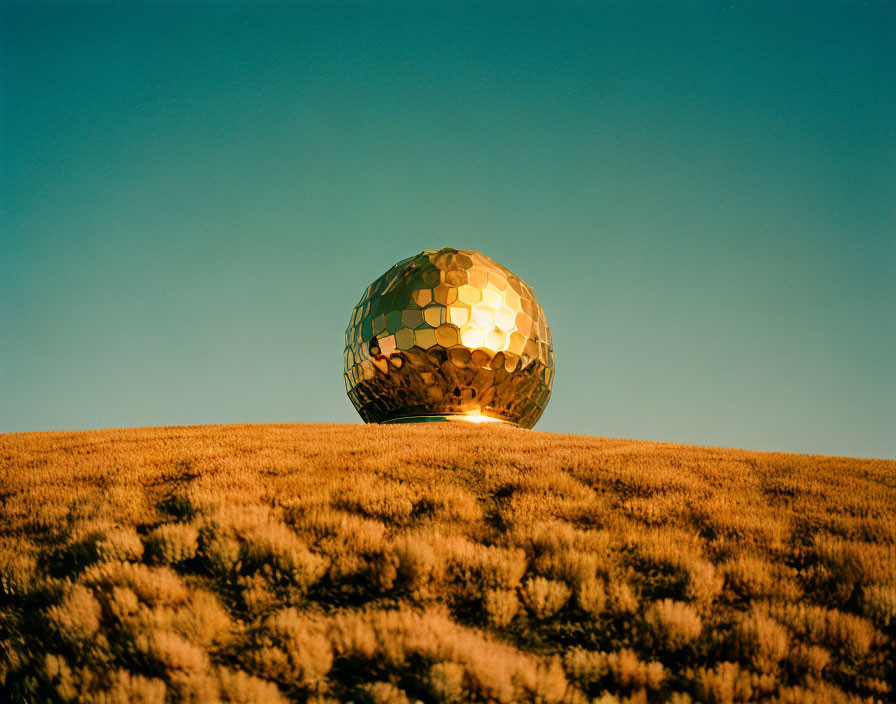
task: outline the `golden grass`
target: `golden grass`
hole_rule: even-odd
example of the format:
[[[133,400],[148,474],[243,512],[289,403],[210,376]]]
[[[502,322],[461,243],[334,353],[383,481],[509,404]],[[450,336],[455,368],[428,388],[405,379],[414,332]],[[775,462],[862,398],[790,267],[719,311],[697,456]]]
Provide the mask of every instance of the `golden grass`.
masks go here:
[[[609,702],[886,701],[896,699],[896,462],[763,453],[538,433],[499,427],[444,424],[408,426],[221,426],[0,435],[0,687],[9,701],[162,702]]]

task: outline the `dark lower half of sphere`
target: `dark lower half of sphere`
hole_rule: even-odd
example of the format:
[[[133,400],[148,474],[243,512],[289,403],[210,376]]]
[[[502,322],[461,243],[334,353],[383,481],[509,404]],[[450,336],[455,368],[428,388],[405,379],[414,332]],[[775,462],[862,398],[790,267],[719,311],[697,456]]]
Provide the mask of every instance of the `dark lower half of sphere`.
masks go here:
[[[480,415],[511,423],[523,428],[532,428],[542,414],[550,397],[551,370],[538,361],[506,371],[501,352],[487,367],[471,364],[460,366],[449,358],[448,350],[436,347],[425,352],[412,350],[373,360],[365,376],[356,383],[348,382],[348,396],[365,422],[381,423],[416,417]]]

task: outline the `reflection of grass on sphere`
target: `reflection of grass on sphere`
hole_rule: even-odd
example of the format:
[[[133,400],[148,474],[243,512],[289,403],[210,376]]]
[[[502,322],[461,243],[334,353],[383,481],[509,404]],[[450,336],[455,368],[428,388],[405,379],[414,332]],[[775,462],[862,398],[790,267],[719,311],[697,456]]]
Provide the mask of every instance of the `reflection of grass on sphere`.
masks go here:
[[[229,426],[0,435],[0,685],[11,701],[202,702],[350,701],[385,702],[840,701],[893,699],[896,615],[896,463],[727,450],[527,432],[510,428],[444,425],[402,426]]]

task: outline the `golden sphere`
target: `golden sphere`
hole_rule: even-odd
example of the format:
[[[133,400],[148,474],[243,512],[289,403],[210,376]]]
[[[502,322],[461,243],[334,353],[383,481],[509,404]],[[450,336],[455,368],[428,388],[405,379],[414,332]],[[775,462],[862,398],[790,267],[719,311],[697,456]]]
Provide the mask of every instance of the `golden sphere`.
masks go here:
[[[551,331],[530,285],[482,253],[448,248],[426,251],[399,262],[370,285],[354,309],[345,335],[344,374],[348,397],[365,422],[413,422],[435,420],[500,421],[531,429],[544,411],[550,397],[554,371]]]

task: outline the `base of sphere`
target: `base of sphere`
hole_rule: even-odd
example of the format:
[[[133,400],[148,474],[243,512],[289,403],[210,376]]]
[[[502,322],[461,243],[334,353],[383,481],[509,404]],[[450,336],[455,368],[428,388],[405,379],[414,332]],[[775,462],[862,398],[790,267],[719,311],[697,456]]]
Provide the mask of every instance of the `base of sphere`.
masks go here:
[[[435,422],[455,422],[477,424],[499,424],[503,425],[516,426],[516,424],[504,419],[485,415],[477,413],[467,413],[465,414],[414,415],[410,416],[398,417],[383,421],[384,424],[420,423]]]

